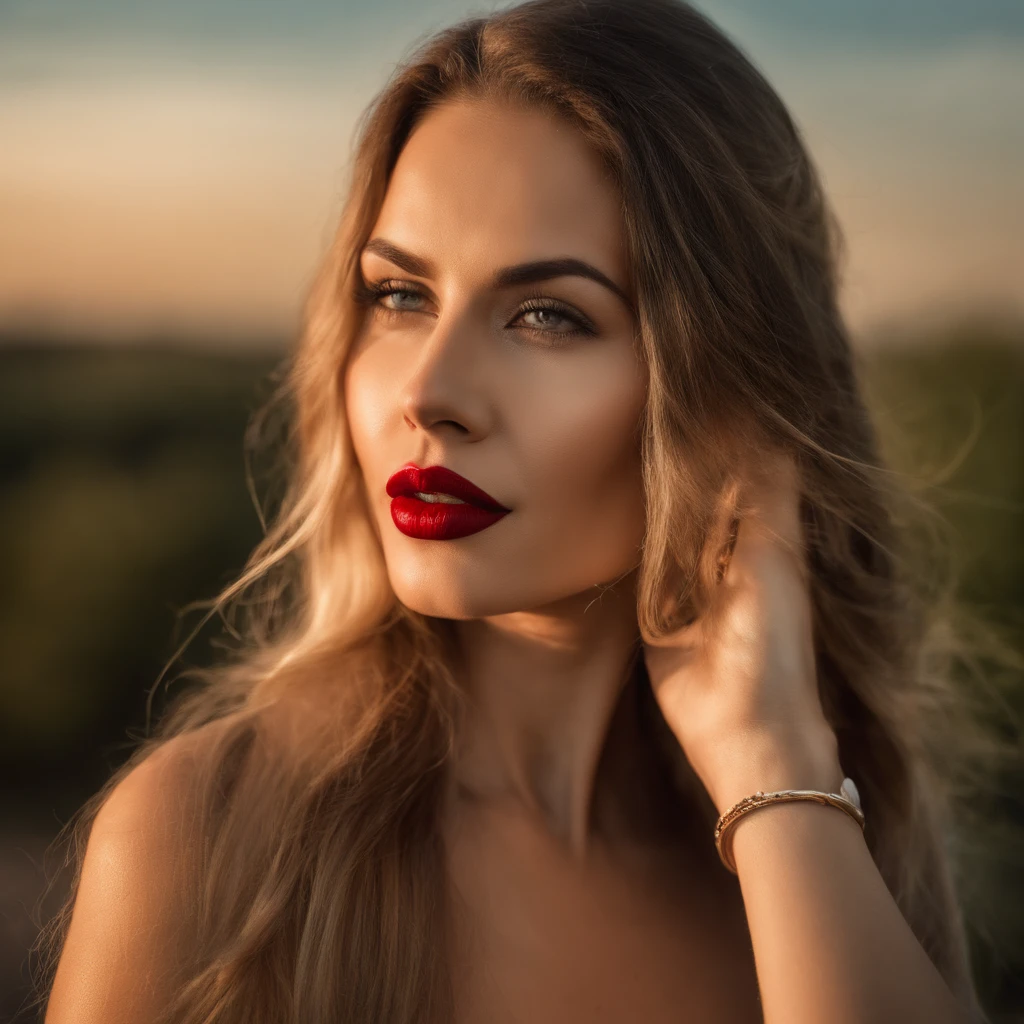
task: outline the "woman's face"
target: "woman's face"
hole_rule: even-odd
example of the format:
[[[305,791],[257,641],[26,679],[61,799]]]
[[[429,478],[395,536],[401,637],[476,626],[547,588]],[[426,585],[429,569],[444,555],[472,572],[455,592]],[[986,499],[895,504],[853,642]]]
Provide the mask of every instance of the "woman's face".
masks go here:
[[[427,615],[463,620],[538,608],[612,581],[638,564],[644,525],[639,426],[645,402],[647,374],[634,345],[627,253],[617,193],[597,158],[573,129],[550,115],[475,99],[446,102],[428,114],[403,148],[360,265],[364,284],[393,290],[370,298],[345,374],[345,398],[355,453],[362,469],[392,586],[405,606]],[[488,512],[436,498],[451,481],[410,476],[395,498],[386,489],[393,474],[408,465],[452,469],[509,511]],[[510,274],[507,268],[554,260],[580,261],[581,266],[541,267]],[[579,274],[585,263],[598,279]]]

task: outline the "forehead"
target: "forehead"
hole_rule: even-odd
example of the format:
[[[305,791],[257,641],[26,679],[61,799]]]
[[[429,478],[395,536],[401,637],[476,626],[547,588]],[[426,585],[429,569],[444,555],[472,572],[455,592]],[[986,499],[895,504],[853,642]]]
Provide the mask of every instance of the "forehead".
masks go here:
[[[544,257],[569,255],[588,259],[614,279],[626,280],[628,268],[618,192],[598,156],[571,125],[542,110],[516,108],[493,100],[463,99],[447,101],[429,112],[410,137],[396,163],[373,233],[450,266],[457,264],[489,271],[493,266]]]

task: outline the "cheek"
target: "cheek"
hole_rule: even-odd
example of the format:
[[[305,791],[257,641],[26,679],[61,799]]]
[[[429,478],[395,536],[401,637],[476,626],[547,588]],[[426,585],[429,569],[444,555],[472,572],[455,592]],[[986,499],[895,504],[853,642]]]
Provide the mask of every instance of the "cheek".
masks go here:
[[[374,371],[370,351],[365,350],[352,356],[346,368],[343,381],[343,394],[352,443],[357,457],[365,473],[372,473],[372,465],[367,463],[366,458],[381,441],[386,428],[388,403],[390,391],[386,376]]]
[[[615,381],[617,385],[576,390],[553,406],[557,411],[545,428],[531,437],[532,453],[527,462],[536,471],[530,491],[536,500],[532,503],[546,531],[548,544],[568,546],[619,562],[641,542],[645,523],[639,426],[644,410],[645,393],[642,381],[625,373]],[[620,385],[624,377],[630,383],[627,389]]]

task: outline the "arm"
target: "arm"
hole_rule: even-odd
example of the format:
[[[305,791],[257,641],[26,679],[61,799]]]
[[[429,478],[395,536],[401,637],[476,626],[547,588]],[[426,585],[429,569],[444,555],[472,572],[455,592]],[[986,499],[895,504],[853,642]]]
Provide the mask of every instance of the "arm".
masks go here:
[[[116,786],[98,813],[90,832],[71,920],[47,1006],[46,1024],[147,1024],[159,1019],[176,987],[177,973],[187,947],[180,897],[181,839],[188,826],[186,759],[179,741],[171,740],[148,757]]]
[[[951,991],[908,925],[876,867],[858,824],[843,811],[809,802],[788,802],[757,809],[736,822],[732,850],[747,914],[766,1024],[903,1024],[963,1024],[966,1020]],[[793,788],[838,792],[843,776],[835,751],[834,738],[830,732],[815,744],[745,743],[719,777],[722,785],[714,797],[720,813],[751,792]]]
[[[733,538],[706,613],[671,636],[644,647],[650,677],[665,718],[720,813],[757,790],[812,789],[837,792],[842,780],[836,737],[824,714],[819,696],[813,613],[801,525],[799,472],[793,457],[776,454],[742,470],[740,493],[747,501],[725,500],[718,536]],[[744,902],[767,1024],[965,1024],[966,1014],[917,939],[885,885],[857,823],[841,810],[808,802],[769,805],[746,814],[734,825],[733,854]]]

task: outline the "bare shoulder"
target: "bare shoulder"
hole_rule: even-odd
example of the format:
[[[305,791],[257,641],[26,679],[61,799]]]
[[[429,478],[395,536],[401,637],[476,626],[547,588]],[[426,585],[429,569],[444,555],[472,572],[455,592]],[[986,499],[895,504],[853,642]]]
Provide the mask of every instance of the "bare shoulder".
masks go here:
[[[47,1007],[46,1024],[151,1021],[157,1019],[176,981],[176,969],[188,947],[188,911],[179,882],[199,826],[200,762],[226,728],[226,722],[216,722],[158,745],[115,785],[96,814],[90,829],[71,919]]]
[[[169,868],[189,842],[195,827],[205,756],[230,727],[232,720],[224,719],[212,722],[192,732],[174,737],[156,747],[117,783],[97,813],[90,831],[82,881],[86,881],[86,867],[90,868],[90,879],[125,860],[120,866],[141,866],[139,856],[146,855],[145,867],[150,868]]]

